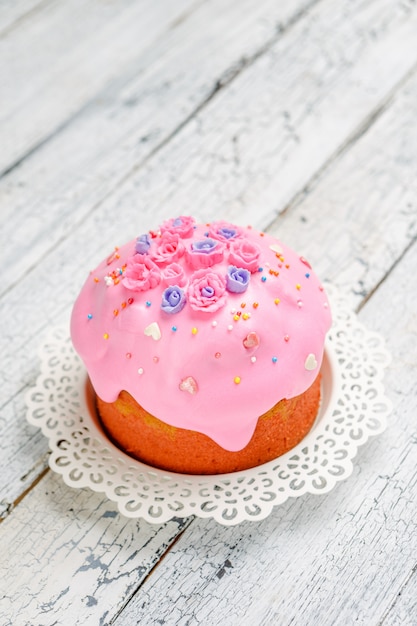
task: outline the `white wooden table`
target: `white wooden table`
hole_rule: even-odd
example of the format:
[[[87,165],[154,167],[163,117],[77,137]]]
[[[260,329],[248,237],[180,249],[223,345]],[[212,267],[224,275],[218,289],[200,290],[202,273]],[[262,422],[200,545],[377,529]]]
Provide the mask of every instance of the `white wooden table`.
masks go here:
[[[80,625],[324,625],[409,626],[417,624],[417,435],[417,7],[414,0],[104,0],[0,0],[0,322],[1,382],[0,411],[0,625]],[[25,395],[39,373],[38,346],[50,326],[68,323],[71,306],[87,274],[106,251],[178,213],[193,214],[199,221],[220,218],[272,232],[310,259],[320,276],[337,287],[366,326],[382,334],[393,357],[386,375],[386,391],[395,406],[386,431],[359,449],[352,476],[325,495],[289,499],[263,521],[227,528],[200,518],[175,519],[160,525],[122,517],[113,503],[91,490],[70,488],[48,468],[48,443],[39,430],[26,423]]]

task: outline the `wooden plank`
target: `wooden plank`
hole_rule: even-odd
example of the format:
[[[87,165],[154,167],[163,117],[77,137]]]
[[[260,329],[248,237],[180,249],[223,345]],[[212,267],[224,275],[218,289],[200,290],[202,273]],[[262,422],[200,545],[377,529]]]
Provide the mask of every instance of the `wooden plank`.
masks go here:
[[[188,520],[176,519],[162,525],[152,525],[121,517],[113,504],[88,490],[75,490],[66,486],[58,476],[50,472],[1,526],[2,538],[2,550],[0,568],[0,593],[2,600],[0,607],[0,624],[43,626],[55,623],[65,626],[110,624],[172,542],[187,526]],[[41,517],[31,515],[35,510],[44,512]]]
[[[11,28],[15,28],[19,26],[23,20],[32,18],[34,13],[35,12],[40,10],[53,0],[0,0],[0,37],[4,36]]]
[[[145,228],[135,203],[115,221],[113,211],[103,224],[95,225],[92,209],[113,182],[126,173],[119,163],[130,163],[130,153],[125,142],[119,152],[116,131],[126,138],[133,134],[131,148],[138,145],[144,159],[157,140],[138,142],[138,133],[151,132],[156,114],[163,133],[174,133],[187,111],[193,111],[202,93],[205,98],[242,55],[257,56],[266,38],[275,36],[278,24],[288,25],[304,6],[286,2],[252,6],[245,0],[246,4],[231,3],[226,7],[217,3],[205,7],[173,31],[175,38],[165,36],[163,46],[156,45],[154,64],[160,57],[158,68],[152,71],[151,98],[136,115],[128,115],[124,122],[117,114],[120,104],[119,99],[102,113],[93,107],[89,114],[79,119],[68,135],[64,132],[25,164],[3,180],[7,184],[0,187],[3,223],[0,232],[2,267],[14,267],[2,275],[2,287],[6,292],[0,300],[0,318],[3,322],[4,369],[1,373],[2,385],[2,432],[1,443],[5,472],[1,474],[2,496],[0,516],[7,515],[16,499],[23,493],[43,470],[47,459],[47,443],[34,429],[25,423],[24,391],[39,371],[35,352],[49,324],[67,323],[72,303],[90,268],[97,264],[106,246],[113,246],[133,236],[132,229]],[[37,266],[39,259],[45,257],[51,244],[54,248],[69,235],[72,243],[63,251],[55,250],[53,259],[45,260],[44,270]],[[195,61],[200,72],[193,74],[193,82],[184,84],[183,67],[192,68]],[[29,286],[18,285],[17,291],[7,292],[11,285],[19,281],[19,275],[33,270],[33,274],[25,277]],[[123,97],[134,98],[142,88],[140,81],[132,83]],[[157,209],[149,220],[148,227],[163,219],[163,213]],[[169,79],[177,90],[174,95],[170,89],[164,94],[163,86]],[[101,232],[96,247],[91,247],[93,232]],[[226,38],[222,51],[218,50],[218,35]],[[241,11],[246,8],[245,19],[238,20]],[[109,132],[109,118],[113,116],[115,121]],[[167,116],[174,103],[177,112]],[[29,310],[30,322],[21,315]],[[107,162],[101,152],[109,151]],[[124,148],[128,154],[123,161],[122,154]],[[10,345],[15,345],[14,354],[10,353]],[[14,328],[20,328],[17,340]],[[128,111],[137,110],[133,107],[124,108]]]
[[[414,626],[416,621],[415,617],[417,614],[417,566],[416,566],[404,586],[399,592],[390,609],[380,622],[382,626]]]
[[[366,326],[384,334],[394,358],[386,376],[386,389],[396,405],[387,431],[361,449],[355,460],[353,475],[324,497],[308,496],[284,503],[266,520],[257,525],[246,523],[232,529],[224,529],[211,522],[196,520],[185,535],[177,542],[151,577],[144,584],[115,623],[124,625],[162,623],[220,623],[226,619],[228,625],[255,624],[340,626],[353,623],[371,625],[390,623],[389,614],[394,619],[398,594],[415,578],[417,539],[415,504],[417,500],[417,471],[415,461],[415,399],[417,395],[417,368],[415,360],[409,358],[417,352],[417,300],[415,296],[417,247],[415,242],[401,261],[362,309],[360,317]],[[403,623],[409,626],[415,623],[415,600],[410,598],[397,607]],[[317,192],[315,198],[318,203],[323,197]],[[373,178],[368,178],[370,192]]]
[[[48,4],[42,12],[33,12],[32,19],[23,21],[17,29],[13,29],[0,40],[0,74],[2,81],[1,112],[2,127],[2,149],[0,155],[0,173],[10,168],[49,136],[55,132],[111,82],[131,72],[146,48],[175,22],[184,12],[189,10],[201,0],[180,0],[174,3],[166,0],[156,3],[149,0],[122,0],[118,2],[104,3],[99,0],[72,0],[68,2]]]
[[[147,160],[153,152],[166,143],[190,117],[210,99],[217,90],[279,37],[317,0],[288,0],[278,3],[273,0],[256,3],[250,0],[240,2],[216,0],[202,6],[142,52],[130,74],[114,80],[97,99],[79,113],[74,123],[64,128],[34,155],[0,181],[0,205],[4,220],[0,235],[0,245],[4,244],[4,263],[12,262],[9,252],[22,241],[27,241],[26,253],[13,258],[14,273],[5,276],[0,287],[0,293],[11,285],[53,246],[94,209],[130,174],[131,170]]]
[[[195,121],[184,131],[183,140],[178,142],[176,137],[165,150],[167,162],[163,162],[162,155],[155,155],[154,160],[160,166],[150,165],[141,172],[137,190],[130,180],[125,194],[109,200],[91,213],[91,197],[89,204],[90,214],[77,226],[64,221],[67,238],[38,264],[38,256],[33,257],[30,244],[22,250],[23,233],[27,233],[30,242],[30,230],[20,231],[18,247],[27,260],[33,259],[34,269],[0,303],[0,310],[4,331],[0,339],[0,348],[5,356],[5,367],[2,373],[2,388],[5,398],[12,398],[2,409],[4,429],[7,433],[0,458],[0,476],[5,493],[3,506],[5,513],[43,467],[39,460],[45,459],[47,444],[24,423],[24,388],[36,376],[37,362],[35,357],[36,347],[49,326],[68,318],[72,303],[89,270],[102,258],[104,249],[108,250],[172,214],[172,207],[184,207],[185,187],[179,178],[175,184],[171,180],[173,166],[181,160],[187,170],[184,143],[189,162],[198,161],[199,157],[196,129],[200,123]],[[378,207],[380,221],[389,232],[399,233],[388,246],[391,256],[380,247],[374,264],[369,268],[370,288],[383,278],[390,264],[400,257],[404,248],[415,233],[414,212],[406,206],[413,196],[415,182],[413,153],[416,140],[414,87],[407,86],[402,93],[394,119],[388,115],[383,144],[371,147],[378,154],[393,146],[391,165],[394,179],[388,173],[389,186],[383,190]],[[223,207],[217,214],[245,224],[252,214],[265,227],[269,211],[263,213],[266,205],[259,202],[259,212],[254,211],[255,202],[246,197],[238,215],[230,201],[230,189],[221,175],[210,177],[207,172],[203,178],[188,172],[187,199],[186,208],[205,221],[217,213],[207,207],[209,196],[214,197],[213,206]],[[345,280],[349,278],[349,262],[352,252],[347,238],[340,239],[338,219],[332,221],[335,232],[326,232],[326,223],[317,212],[323,225],[315,240],[310,221],[307,234],[308,246],[299,246],[318,266],[321,275],[335,274],[340,267],[336,285],[346,270]],[[354,232],[371,250],[374,243],[373,228],[375,218],[374,207],[366,213],[367,221],[363,223],[363,231]],[[340,258],[330,258],[327,266],[322,264],[323,254],[317,255],[317,242],[323,241],[323,236],[331,236],[333,256],[340,251]],[[12,279],[19,260],[11,252],[17,248],[6,241],[1,248],[4,255],[3,267],[13,267],[13,272],[7,273]],[[255,192],[259,189],[257,177],[251,178],[247,168],[238,171],[238,178],[246,185],[251,180]],[[13,327],[20,328],[16,352],[11,356],[8,346],[13,339]],[[299,147],[292,155],[294,176],[303,162]],[[397,184],[397,179],[410,180],[410,195],[405,198]],[[137,197],[144,199],[147,184],[152,180],[154,189],[141,211]],[[276,178],[265,179],[264,197],[276,189]],[[404,163],[401,153],[404,147],[398,145],[398,135],[411,155]],[[222,132],[231,134],[234,126],[233,109],[227,109],[232,122]],[[53,238],[54,228],[61,228],[57,215],[48,237]],[[229,90],[222,98],[221,106],[229,106]],[[257,81],[253,66],[247,70],[251,80]],[[376,156],[370,154],[363,165],[366,169]],[[218,129],[221,104],[215,106]],[[233,99],[237,101],[236,89],[239,85],[233,84]],[[392,205],[393,193],[398,193],[397,204]],[[211,116],[208,108],[205,124],[209,124]],[[345,85],[347,91],[353,87],[348,80]],[[22,455],[21,449],[28,450],[28,455]],[[243,84],[250,94],[246,79]],[[272,147],[276,136],[271,134]],[[398,128],[397,114],[402,124]],[[219,131],[211,137],[214,142]],[[368,62],[365,54],[361,62]],[[301,237],[301,227],[296,225]],[[340,92],[339,101],[344,101]],[[159,179],[159,188],[154,186]]]

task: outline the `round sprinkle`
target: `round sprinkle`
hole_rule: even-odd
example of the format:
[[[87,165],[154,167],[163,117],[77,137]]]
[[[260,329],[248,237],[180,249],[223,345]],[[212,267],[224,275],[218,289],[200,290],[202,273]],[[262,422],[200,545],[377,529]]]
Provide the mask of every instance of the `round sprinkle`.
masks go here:
[[[238,321],[240,316],[236,314],[237,315],[234,315],[233,319],[236,321]]]
[[[126,358],[129,359],[133,356],[132,355],[129,351],[127,354],[126,352]]]
[[[307,278],[311,277],[310,276],[310,273],[306,273],[305,276]]]
[[[278,360],[279,359],[275,356],[272,357],[272,362],[275,364]]]
[[[228,331],[232,331],[233,329],[233,325],[228,325],[227,329]]]
[[[255,363],[257,359],[256,360],[256,356],[252,356],[250,360],[251,360],[252,363]]]
[[[267,278],[266,276],[262,276],[261,280],[263,281],[261,282],[266,282]]]
[[[158,356],[154,356],[153,358],[153,362],[156,363],[160,362],[159,361],[159,357]]]
[[[238,376],[237,375],[234,379],[234,383],[236,384],[240,384],[241,380],[242,379]]]
[[[262,272],[263,271],[263,267],[258,267],[258,272]]]
[[[195,335],[198,333],[198,329],[195,327],[193,327],[191,331],[192,334]]]
[[[100,279],[98,277],[94,277],[94,282],[97,283],[98,283]]]
[[[138,369],[138,374],[141,375],[144,373],[144,369],[142,367]]]
[[[214,355],[216,359],[219,359],[221,357],[221,353],[220,352],[216,352],[215,355]]]
[[[328,304],[326,301],[324,304],[324,308],[328,308]]]
[[[145,303],[147,307],[150,307],[151,306],[151,302],[150,301],[146,301],[146,303]]]
[[[250,314],[248,313],[244,313],[242,316],[243,319],[246,320],[250,318]]]
[[[277,297],[274,301],[275,305],[278,305],[280,303],[280,299],[278,298]]]
[[[176,326],[172,326],[172,328],[171,328],[173,332],[176,332],[177,331],[177,327]]]
[[[121,308],[124,309],[125,309],[127,305],[126,302],[122,302],[121,304]]]
[[[242,302],[240,306],[242,307],[240,308],[245,308],[246,307],[246,303],[244,302],[243,303]]]
[[[290,338],[289,335],[285,335],[284,337],[284,341],[288,342]]]
[[[212,321],[212,324],[211,324],[214,329],[217,325],[217,321],[213,320],[215,321]]]
[[[109,335],[108,333],[104,333],[103,337],[105,340],[109,339]]]
[[[256,308],[254,309],[258,308],[259,304],[258,302],[254,302],[253,304],[253,308]]]
[[[300,308],[304,307],[303,306],[303,302],[302,300],[298,300],[297,302],[297,306]]]
[[[301,286],[298,282],[296,285],[296,289],[299,290],[301,289]]]
[[[232,315],[236,314],[236,309],[234,308],[233,307],[230,311],[230,312]]]
[[[134,299],[131,297],[130,297],[127,302],[128,302],[129,306],[130,305],[134,302]]]
[[[119,310],[118,309],[114,309],[113,311],[113,315],[116,317],[119,313]]]
[[[90,321],[93,317],[93,316],[90,312],[87,316],[87,317]]]

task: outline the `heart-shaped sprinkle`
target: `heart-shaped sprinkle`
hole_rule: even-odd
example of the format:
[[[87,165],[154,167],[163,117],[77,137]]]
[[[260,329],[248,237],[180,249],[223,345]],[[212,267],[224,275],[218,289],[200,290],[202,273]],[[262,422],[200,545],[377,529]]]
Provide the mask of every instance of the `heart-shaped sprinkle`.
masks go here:
[[[244,338],[243,343],[244,347],[248,349],[257,349],[260,343],[260,339],[256,332],[252,331]]]
[[[161,338],[161,331],[159,326],[157,322],[152,322],[151,324],[147,326],[144,330],[144,334],[147,336],[151,337],[156,341],[160,340]]]
[[[191,394],[191,395],[195,395],[198,391],[198,385],[196,381],[192,376],[185,377],[187,378],[182,379],[179,385],[179,389],[182,391],[185,391]]]
[[[317,361],[315,355],[311,352],[307,357],[304,366],[306,370],[311,371],[317,368]]]
[[[273,244],[269,246],[271,250],[277,254],[281,255],[283,254],[283,250],[281,246],[278,244]]]

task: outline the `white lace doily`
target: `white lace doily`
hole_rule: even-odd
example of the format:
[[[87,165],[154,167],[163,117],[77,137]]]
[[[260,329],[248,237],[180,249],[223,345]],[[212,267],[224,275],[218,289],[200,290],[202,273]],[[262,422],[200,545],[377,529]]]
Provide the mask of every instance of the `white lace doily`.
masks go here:
[[[223,525],[233,525],[245,520],[261,520],[269,515],[273,507],[292,497],[300,496],[306,493],[322,494],[331,490],[337,482],[348,477],[352,470],[352,462],[358,447],[366,442],[369,436],[379,434],[384,430],[391,405],[385,395],[382,381],[384,370],[390,359],[380,336],[364,328],[340,298],[334,294],[331,298],[333,325],[327,339],[322,370],[322,400],[321,409],[312,430],[298,446],[279,458],[256,468],[230,474],[207,476],[182,475],[156,469],[139,462],[124,454],[107,439],[94,412],[89,407],[86,389],[87,375],[83,364],[73,350],[67,329],[55,327],[41,349],[41,374],[27,396],[28,422],[41,428],[51,447],[50,467],[63,476],[64,482],[73,487],[87,487],[106,494],[109,499],[115,502],[123,516],[141,517],[150,522],[162,523],[172,518],[193,515],[213,518]]]

